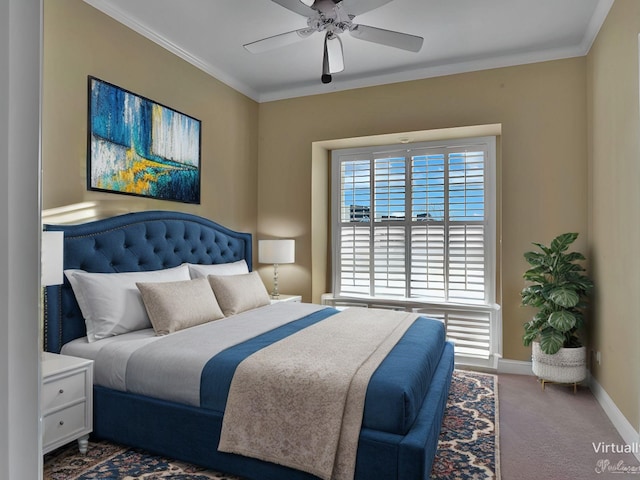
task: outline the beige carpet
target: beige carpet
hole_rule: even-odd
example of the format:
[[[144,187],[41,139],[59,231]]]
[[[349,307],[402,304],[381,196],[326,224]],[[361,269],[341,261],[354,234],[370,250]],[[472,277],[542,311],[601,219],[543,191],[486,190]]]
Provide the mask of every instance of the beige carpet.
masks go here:
[[[611,452],[611,446],[625,447],[624,442],[589,389],[581,386],[575,395],[571,387],[559,385],[546,385],[544,392],[535,377],[500,374],[498,381],[500,400],[500,418],[501,472],[504,480],[605,480],[640,479],[640,464],[632,454]],[[604,446],[608,446],[609,452],[603,452]]]

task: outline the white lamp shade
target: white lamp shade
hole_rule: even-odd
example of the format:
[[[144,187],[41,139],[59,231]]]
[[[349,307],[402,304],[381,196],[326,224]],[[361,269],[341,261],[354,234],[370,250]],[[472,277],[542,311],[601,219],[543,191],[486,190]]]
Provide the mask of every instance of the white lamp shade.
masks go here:
[[[260,263],[279,264],[294,263],[295,259],[295,241],[292,239],[279,239],[275,240],[260,240],[258,247],[258,255]]]
[[[42,242],[41,247],[41,282],[43,286],[58,285],[63,283],[63,245],[64,233],[59,231],[43,231],[41,238]]]

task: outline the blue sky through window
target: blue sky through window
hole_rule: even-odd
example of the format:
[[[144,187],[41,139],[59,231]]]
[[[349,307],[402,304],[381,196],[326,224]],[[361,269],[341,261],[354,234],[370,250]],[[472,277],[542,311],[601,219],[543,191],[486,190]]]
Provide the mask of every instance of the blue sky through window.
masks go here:
[[[342,221],[368,222],[375,215],[375,221],[403,220],[409,212],[413,221],[443,221],[447,212],[449,221],[484,221],[484,151],[472,152],[440,153],[428,155],[414,155],[407,160],[402,156],[362,160],[347,160],[342,163]],[[407,168],[410,174],[407,180]],[[372,178],[374,182],[372,191]]]

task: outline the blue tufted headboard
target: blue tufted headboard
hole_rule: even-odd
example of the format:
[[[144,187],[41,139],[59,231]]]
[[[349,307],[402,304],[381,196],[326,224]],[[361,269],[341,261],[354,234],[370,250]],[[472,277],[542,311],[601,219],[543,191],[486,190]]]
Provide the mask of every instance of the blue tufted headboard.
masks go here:
[[[184,263],[216,264],[233,262],[245,259],[250,270],[252,269],[252,236],[248,233],[235,232],[207,219],[191,214],[167,211],[148,211],[131,213],[79,225],[44,225],[45,230],[64,231],[64,269],[76,268],[91,272],[107,273],[155,270],[177,266]],[[44,314],[44,350],[57,353],[65,343],[86,335],[85,323],[69,282],[65,277],[63,285],[46,287]]]

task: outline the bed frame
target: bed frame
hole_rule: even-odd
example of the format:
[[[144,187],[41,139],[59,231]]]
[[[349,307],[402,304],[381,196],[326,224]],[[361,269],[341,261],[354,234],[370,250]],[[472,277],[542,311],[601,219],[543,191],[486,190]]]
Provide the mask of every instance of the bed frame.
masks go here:
[[[127,214],[80,225],[45,225],[45,230],[64,231],[64,269],[75,268],[101,273],[144,271],[173,267],[185,262],[207,264],[227,263],[244,259],[252,269],[252,234],[235,232],[207,219],[186,213],[163,211],[148,211]],[[94,436],[254,480],[310,480],[318,478],[310,474],[267,462],[217,451],[222,422],[222,413],[94,386]],[[428,479],[436,449],[453,369],[453,346],[447,343],[419,414],[410,431],[404,436],[363,428],[360,435],[355,478],[361,480],[380,478],[388,480],[421,480]],[[44,350],[57,353],[66,342],[86,336],[85,323],[70,285],[66,279],[63,285],[46,287],[45,303]]]

